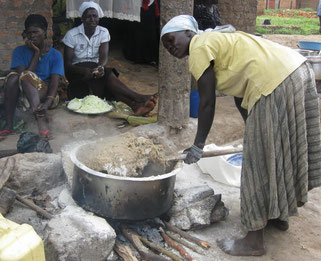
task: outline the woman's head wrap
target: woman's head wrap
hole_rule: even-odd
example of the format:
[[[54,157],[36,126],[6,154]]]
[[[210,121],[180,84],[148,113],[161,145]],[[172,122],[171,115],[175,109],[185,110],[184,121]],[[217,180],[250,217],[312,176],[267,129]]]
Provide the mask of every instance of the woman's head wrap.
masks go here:
[[[166,23],[161,32],[161,37],[166,34],[168,33],[182,31],[189,30],[194,32],[197,34],[201,34],[205,32],[214,31],[224,33],[232,33],[236,31],[236,30],[233,26],[229,24],[220,26],[216,26],[213,30],[213,28],[209,28],[204,31],[198,29],[198,24],[194,17],[189,15],[180,15],[174,17]]]
[[[169,20],[166,24],[162,29],[161,33],[161,37],[166,34],[171,32],[175,32],[188,30],[198,33],[198,24],[194,17],[189,15],[178,15],[180,16],[176,16]]]
[[[30,14],[26,19],[24,23],[25,29],[26,29],[31,26],[39,27],[45,31],[47,31],[48,25],[47,21],[45,17],[39,14]]]
[[[97,13],[98,13],[98,17],[100,18],[104,16],[104,14],[101,8],[98,4],[93,1],[89,1],[87,2],[83,2],[79,8],[79,12],[82,17],[83,15],[83,14],[88,8],[92,8],[96,9]]]

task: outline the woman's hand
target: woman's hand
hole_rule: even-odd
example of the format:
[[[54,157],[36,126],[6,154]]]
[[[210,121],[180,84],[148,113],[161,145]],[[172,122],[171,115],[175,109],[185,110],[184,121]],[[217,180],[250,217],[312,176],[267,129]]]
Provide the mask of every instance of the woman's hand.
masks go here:
[[[46,99],[43,103],[40,103],[34,111],[35,112],[39,112],[44,110],[48,110],[48,109],[51,105],[54,99],[51,98],[51,95],[50,97]]]
[[[195,163],[200,160],[203,154],[203,150],[200,148],[194,145],[191,146],[191,147],[183,151],[185,152],[182,153],[186,154],[186,158],[184,159],[184,163],[188,164],[192,164]]]
[[[93,69],[92,72],[94,74],[94,78],[99,78],[103,77],[105,73],[104,71],[104,67],[102,66],[98,66],[98,67]]]
[[[33,51],[34,51],[34,53],[40,54],[40,50],[36,45],[35,46],[31,40],[26,40],[25,43],[26,46]]]

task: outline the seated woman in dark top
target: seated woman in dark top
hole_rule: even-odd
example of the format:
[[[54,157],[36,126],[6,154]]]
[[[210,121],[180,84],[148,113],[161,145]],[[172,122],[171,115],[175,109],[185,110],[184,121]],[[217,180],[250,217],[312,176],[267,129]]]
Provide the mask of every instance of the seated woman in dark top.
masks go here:
[[[10,134],[13,130],[13,121],[15,109],[18,100],[22,101],[23,105],[25,109],[31,108],[37,122],[40,136],[46,139],[51,139],[50,130],[47,125],[47,120],[46,113],[47,109],[57,106],[59,98],[57,91],[60,76],[64,76],[63,58],[60,52],[50,46],[47,42],[47,30],[48,24],[46,20],[42,15],[36,14],[30,14],[25,21],[25,29],[22,35],[27,38],[25,45],[15,48],[12,57],[11,68],[13,71],[7,76],[5,84],[5,101],[6,123],[4,129],[0,131],[0,135],[3,136]],[[20,93],[20,99],[17,98]]]

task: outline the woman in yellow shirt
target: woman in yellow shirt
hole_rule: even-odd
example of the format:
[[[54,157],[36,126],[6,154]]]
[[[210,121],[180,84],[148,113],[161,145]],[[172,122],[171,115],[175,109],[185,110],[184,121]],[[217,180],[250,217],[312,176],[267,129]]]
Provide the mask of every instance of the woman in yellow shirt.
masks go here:
[[[289,216],[298,214],[297,208],[307,202],[307,191],[321,185],[321,144],[319,102],[316,92],[314,73],[304,57],[291,49],[261,38],[241,32],[226,33],[211,31],[200,34],[197,23],[192,16],[183,15],[172,18],[163,28],[161,34],[162,43],[169,53],[178,58],[189,56],[189,70],[197,81],[200,98],[198,126],[194,143],[187,151],[185,163],[195,163],[201,158],[205,142],[213,122],[215,111],[216,89],[222,93],[233,96],[246,124],[243,145],[243,158],[241,178],[241,221],[247,232],[245,238],[235,239],[220,239],[218,244],[222,250],[231,255],[261,255],[265,254],[263,231],[269,222],[282,230],[287,230]]]

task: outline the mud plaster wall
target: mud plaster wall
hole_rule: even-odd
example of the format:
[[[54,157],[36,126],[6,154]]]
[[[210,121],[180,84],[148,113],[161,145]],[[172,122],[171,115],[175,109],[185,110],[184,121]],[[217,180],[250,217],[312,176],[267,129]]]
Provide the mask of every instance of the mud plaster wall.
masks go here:
[[[219,0],[217,5],[219,9],[221,16],[222,20],[222,24],[231,24],[238,30],[250,33],[254,33],[255,29],[257,11],[257,7],[258,1],[256,0],[236,0],[232,1],[228,0]]]
[[[52,0],[8,0],[0,0],[0,74],[1,76],[7,72],[10,68],[11,58],[12,53],[14,48],[20,45],[24,44],[21,34],[24,29],[24,21],[29,14],[33,13],[37,13],[45,16],[48,22],[48,39],[51,40],[52,36]]]

